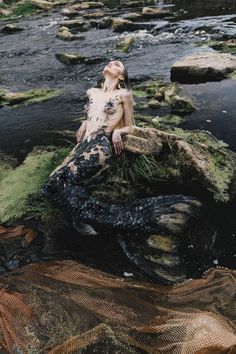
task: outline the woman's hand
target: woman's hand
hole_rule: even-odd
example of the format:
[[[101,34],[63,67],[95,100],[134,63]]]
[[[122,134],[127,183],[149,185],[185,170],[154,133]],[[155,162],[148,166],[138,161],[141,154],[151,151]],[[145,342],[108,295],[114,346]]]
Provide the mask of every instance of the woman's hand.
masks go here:
[[[123,145],[120,131],[117,129],[116,128],[113,132],[112,136],[112,140],[115,151],[116,154],[120,154],[121,153],[123,149]]]
[[[81,125],[77,132],[76,133],[76,137],[77,143],[80,142],[80,141],[84,134],[86,130],[86,123],[88,122],[84,121]]]

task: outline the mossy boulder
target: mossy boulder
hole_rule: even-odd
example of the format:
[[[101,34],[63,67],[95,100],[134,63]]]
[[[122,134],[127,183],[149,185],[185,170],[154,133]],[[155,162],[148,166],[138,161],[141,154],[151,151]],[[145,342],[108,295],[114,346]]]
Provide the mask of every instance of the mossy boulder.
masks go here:
[[[40,201],[40,200],[33,202],[33,198],[36,197],[41,187],[48,177],[51,172],[64,158],[68,153],[70,149],[65,147],[61,148],[55,147],[36,147],[26,158],[22,164],[14,168],[10,168],[3,160],[0,165],[2,170],[2,177],[0,181],[0,222],[5,223],[13,221],[13,220],[22,218],[23,216],[36,215],[45,213],[46,214],[50,212],[50,206],[48,203]]]
[[[171,99],[168,98],[171,104],[171,111],[174,113],[183,113],[188,114],[194,112],[196,109],[192,101],[189,97],[182,97],[178,95],[174,95],[176,96],[171,97]]]
[[[21,0],[9,5],[7,8],[1,9],[0,14],[0,19],[9,18],[16,18],[24,16],[30,15],[39,11],[43,11],[44,10],[40,10],[38,6],[34,3],[29,0]]]
[[[47,100],[53,97],[57,96],[61,94],[61,90],[57,89],[44,88],[40,89],[35,89],[24,92],[12,92],[8,90],[4,89],[0,89],[0,107],[5,106],[3,105],[8,105],[16,107],[22,104],[28,104]]]
[[[130,35],[127,36],[120,42],[116,44],[116,49],[126,53],[128,53],[131,49],[135,41],[135,40],[134,36]]]
[[[150,128],[133,127],[133,131],[131,135],[124,136],[123,140],[125,152],[124,156],[114,163],[108,173],[105,190],[109,190],[107,182],[115,176],[123,181],[126,190],[126,194],[130,196],[133,190],[134,196],[147,193],[150,187],[147,182],[155,182],[155,188],[162,184],[188,185],[189,189],[193,185],[198,185],[200,190],[205,190],[208,196],[217,202],[226,203],[233,199],[235,191],[231,187],[235,178],[236,168],[236,154],[227,149],[227,145],[213,136],[209,133],[201,131],[188,131],[168,125],[160,123],[162,130]],[[145,118],[150,120],[150,126],[152,123],[151,118]],[[106,196],[109,200],[109,191]],[[132,186],[136,185],[136,191]],[[104,188],[100,185],[99,190]],[[153,122],[154,127],[157,122]],[[132,150],[132,146],[137,147]],[[95,195],[98,190],[94,190]]]
[[[204,46],[210,47],[218,51],[225,53],[235,53],[236,51],[236,39],[228,39],[230,40],[221,41],[215,40],[211,40],[207,42],[202,43],[202,46],[206,47]]]

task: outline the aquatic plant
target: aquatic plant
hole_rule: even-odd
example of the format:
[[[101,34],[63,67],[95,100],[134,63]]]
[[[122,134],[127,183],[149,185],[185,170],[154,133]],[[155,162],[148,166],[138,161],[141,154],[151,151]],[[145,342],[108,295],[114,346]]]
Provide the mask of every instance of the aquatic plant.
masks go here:
[[[0,182],[0,221],[6,223],[26,216],[39,215],[40,211],[43,215],[52,208],[47,201],[38,200],[36,197],[42,186],[52,171],[67,155],[71,148],[66,147],[60,148],[50,146],[48,147],[37,147],[28,155],[23,163],[14,169],[6,170],[3,177]]]

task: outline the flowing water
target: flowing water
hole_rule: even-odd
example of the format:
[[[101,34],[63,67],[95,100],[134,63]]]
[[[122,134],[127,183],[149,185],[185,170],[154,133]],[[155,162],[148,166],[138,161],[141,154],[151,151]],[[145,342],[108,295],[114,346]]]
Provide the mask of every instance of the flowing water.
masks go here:
[[[83,33],[86,39],[79,41],[63,41],[56,36],[60,22],[67,18],[60,13],[61,6],[48,12],[14,20],[2,21],[2,25],[9,23],[16,23],[25,30],[9,35],[0,33],[0,48],[1,66],[0,87],[15,91],[20,91],[47,87],[62,89],[62,94],[47,101],[15,108],[8,106],[0,107],[0,150],[17,157],[20,163],[35,145],[58,145],[67,144],[67,139],[74,143],[75,139],[62,136],[59,132],[65,130],[76,130],[79,126],[78,118],[82,116],[83,96],[88,88],[95,85],[102,76],[102,70],[106,62],[114,58],[120,58],[126,66],[132,83],[153,78],[162,79],[170,83],[170,69],[175,60],[200,50],[195,43],[210,38],[236,38],[236,2],[232,0],[178,0],[164,0],[155,2],[159,6],[176,11],[180,10],[178,17],[161,20],[149,20],[150,28],[141,30],[135,32],[136,40],[132,49],[128,54],[117,52],[114,48],[118,38],[123,38],[123,34],[119,34],[110,29],[93,29]],[[182,92],[192,97],[198,109],[190,115],[186,115],[183,128],[192,129],[205,129],[227,142],[232,150],[236,151],[236,105],[235,100],[236,80],[223,80],[219,82],[209,82],[202,84],[180,84]],[[81,240],[78,245],[80,257],[89,264],[107,263],[104,269],[109,269],[110,259],[117,259],[118,265],[123,270],[122,252],[113,245],[104,250],[102,243],[98,240],[91,251],[91,244]],[[91,57],[99,56],[105,59],[102,63],[90,65],[83,64],[73,65],[66,65],[56,60],[55,53],[72,52]],[[227,232],[230,237],[230,253],[228,262],[227,248],[223,247],[222,265],[232,266],[235,259],[232,250],[234,231],[234,226],[228,226]],[[123,16],[135,9],[120,9],[116,14]],[[116,11],[116,1],[112,1],[110,11]],[[99,261],[95,259],[98,253],[103,254]],[[214,51],[209,48],[200,48],[201,51]],[[75,244],[70,248],[68,243],[69,254]],[[71,236],[69,231],[67,239]],[[127,262],[126,267],[131,267]]]

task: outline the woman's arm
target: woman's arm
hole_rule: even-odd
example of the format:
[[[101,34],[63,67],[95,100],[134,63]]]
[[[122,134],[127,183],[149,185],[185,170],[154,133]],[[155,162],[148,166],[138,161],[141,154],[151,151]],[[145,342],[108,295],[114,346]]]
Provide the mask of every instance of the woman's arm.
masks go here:
[[[83,121],[80,127],[76,133],[76,139],[78,143],[82,138],[86,131],[87,124],[87,120],[86,120],[84,121]],[[92,88],[89,88],[86,93],[87,93],[87,96],[90,97],[91,95]]]
[[[123,96],[123,101],[122,99],[123,107],[123,111],[124,127],[123,127],[119,129],[115,129],[112,136],[112,139],[115,151],[116,154],[120,154],[122,152],[123,148],[122,140],[121,135],[126,134],[128,134],[132,132],[133,114],[133,97],[131,92],[127,91]]]

